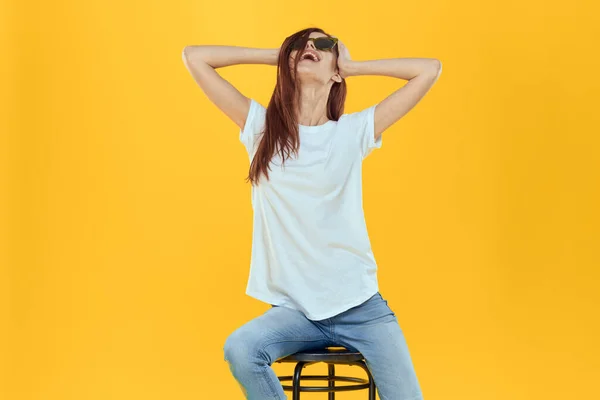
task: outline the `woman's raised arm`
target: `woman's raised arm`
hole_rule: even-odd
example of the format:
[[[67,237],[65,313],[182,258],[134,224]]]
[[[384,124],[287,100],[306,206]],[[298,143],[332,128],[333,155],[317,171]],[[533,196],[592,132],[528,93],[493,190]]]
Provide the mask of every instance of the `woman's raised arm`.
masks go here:
[[[426,94],[438,79],[442,71],[442,64],[440,60],[432,58],[396,58],[361,61],[352,60],[346,46],[340,40],[338,44],[340,50],[337,63],[342,77],[365,75],[377,75],[394,77],[410,81],[402,87],[396,90],[376,105],[374,112],[374,139],[378,140],[384,131],[411,110]]]
[[[182,52],[182,58],[186,67],[199,86],[211,101],[243,130],[250,105],[250,99],[244,95],[230,83],[216,72],[216,68],[239,64],[258,64],[277,65],[279,49],[267,49],[219,45],[191,45],[185,47]]]

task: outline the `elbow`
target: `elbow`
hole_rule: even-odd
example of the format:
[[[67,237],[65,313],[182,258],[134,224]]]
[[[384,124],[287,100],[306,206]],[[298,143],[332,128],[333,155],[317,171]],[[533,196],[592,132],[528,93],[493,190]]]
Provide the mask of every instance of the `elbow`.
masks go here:
[[[433,77],[432,82],[435,83],[436,83],[440,76],[442,71],[442,65],[441,61],[437,60],[434,61],[436,61],[434,66],[433,73]]]
[[[185,66],[189,68],[189,62],[186,51],[186,49],[185,47],[182,51],[182,60]]]
[[[184,62],[192,64],[201,61],[205,61],[206,55],[206,50],[205,46],[201,45],[188,45],[183,48],[182,53],[182,58]]]
[[[440,60],[436,59],[431,59],[432,67],[437,74],[439,74],[440,71],[441,73],[442,68],[442,64]]]
[[[430,74],[433,78],[434,83],[438,79],[442,71],[442,64],[440,60],[436,59],[432,59],[431,62],[431,67]]]

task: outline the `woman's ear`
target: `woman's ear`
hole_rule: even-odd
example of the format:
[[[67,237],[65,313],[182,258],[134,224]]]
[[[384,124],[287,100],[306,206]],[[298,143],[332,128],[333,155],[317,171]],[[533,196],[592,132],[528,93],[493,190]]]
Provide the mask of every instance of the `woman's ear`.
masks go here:
[[[335,73],[337,74],[333,75],[331,79],[338,83],[339,83],[344,79],[338,74],[340,73]]]

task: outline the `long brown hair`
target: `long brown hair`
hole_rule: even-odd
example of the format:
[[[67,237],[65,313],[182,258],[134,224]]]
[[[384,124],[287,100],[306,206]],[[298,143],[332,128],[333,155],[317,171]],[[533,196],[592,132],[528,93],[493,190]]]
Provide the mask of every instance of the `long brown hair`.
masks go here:
[[[300,43],[300,49],[304,49],[311,33],[318,32],[331,36],[320,28],[312,27],[296,32],[285,39],[280,48],[277,69],[277,79],[275,88],[266,111],[265,129],[250,166],[249,174],[246,180],[254,184],[258,182],[261,172],[269,179],[268,169],[271,159],[277,150],[281,155],[282,165],[292,152],[297,156],[300,144],[298,123],[295,111],[300,95],[300,82],[295,80],[298,64],[301,58],[296,56],[293,70],[290,69],[289,60],[292,50],[292,45],[297,39]],[[327,103],[327,118],[337,121],[343,113],[347,89],[345,79],[331,87]],[[337,44],[334,48],[335,58],[339,55]]]

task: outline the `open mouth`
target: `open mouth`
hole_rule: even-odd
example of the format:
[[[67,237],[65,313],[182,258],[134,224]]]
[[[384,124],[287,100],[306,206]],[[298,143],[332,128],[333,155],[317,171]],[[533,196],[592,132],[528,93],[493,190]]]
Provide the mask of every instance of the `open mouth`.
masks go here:
[[[318,62],[320,61],[319,57],[316,53],[309,51],[307,51],[302,54],[300,62],[301,61],[303,61],[308,60],[314,62]]]

